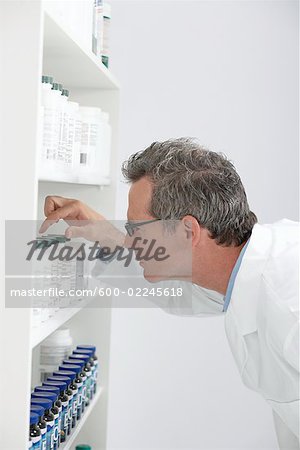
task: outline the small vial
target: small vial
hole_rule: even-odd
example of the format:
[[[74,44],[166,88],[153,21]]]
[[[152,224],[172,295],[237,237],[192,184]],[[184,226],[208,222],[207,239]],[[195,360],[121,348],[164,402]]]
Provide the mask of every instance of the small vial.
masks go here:
[[[77,411],[78,391],[78,387],[75,381],[76,376],[76,372],[70,371],[66,371],[62,369],[61,370],[60,366],[58,371],[54,371],[53,374],[55,376],[66,376],[71,378],[71,379],[69,387],[73,394],[72,405],[72,421],[71,426],[73,429],[76,425],[77,419]]]
[[[61,371],[62,370],[69,372],[75,372],[76,376],[74,380],[77,386],[78,391],[77,394],[77,401],[76,420],[80,420],[82,412],[82,401],[83,381],[83,377],[80,376],[81,368],[80,366],[77,366],[73,364],[65,364],[65,360],[64,360],[62,365],[58,367]]]
[[[68,376],[64,376],[60,375],[61,376],[55,376],[55,375],[47,378],[46,382],[65,382],[67,385],[67,389],[66,387],[65,393],[68,397],[69,401],[68,402],[67,412],[66,417],[67,415],[67,435],[70,435],[72,427],[72,420],[73,400],[73,392],[70,386],[72,382],[72,378]]]
[[[30,424],[29,439],[32,443],[31,447],[32,449],[33,450],[40,450],[41,446],[41,431],[37,424],[39,420],[39,416],[35,413],[31,412],[30,415]]]
[[[81,354],[76,355],[73,354],[69,356],[69,360],[74,362],[72,363],[76,365],[79,361],[82,365],[82,360],[84,363],[82,370],[86,377],[86,380],[84,385],[84,389],[85,391],[83,396],[84,400],[83,402],[85,407],[89,405],[91,396],[90,392],[92,384],[91,382],[92,372],[92,368],[89,362],[90,356],[86,354],[85,355]]]
[[[43,386],[53,386],[58,388],[59,390],[59,396],[58,398],[61,402],[62,408],[61,417],[60,438],[60,442],[62,443],[66,441],[66,439],[68,432],[68,412],[69,398],[67,394],[66,393],[68,386],[67,382],[61,381],[49,381],[47,380],[43,382]]]
[[[82,345],[78,345],[77,348],[78,350],[82,351],[83,355],[85,353],[87,353],[87,351],[92,352],[92,358],[95,366],[94,379],[94,393],[96,393],[97,389],[97,385],[99,370],[99,363],[98,358],[96,354],[96,346],[92,345],[90,345],[80,344]]]
[[[53,450],[57,450],[59,445],[59,422],[61,410],[61,405],[60,408],[56,406],[56,402],[58,398],[57,394],[47,391],[49,392],[33,392],[31,395],[31,399],[38,398],[48,399],[52,401],[51,407],[51,411],[54,416],[53,438]]]
[[[47,450],[47,444],[46,440],[47,434],[47,424],[43,417],[45,409],[43,406],[37,405],[31,405],[30,410],[31,412],[36,413],[39,417],[38,423],[37,424],[41,431],[41,450]]]
[[[43,418],[46,421],[47,425],[47,431],[46,440],[47,444],[46,446],[47,450],[54,450],[54,422],[55,422],[53,413],[51,411],[52,402],[50,399],[46,398],[31,398],[31,405],[38,405],[42,406],[46,409],[45,410]]]

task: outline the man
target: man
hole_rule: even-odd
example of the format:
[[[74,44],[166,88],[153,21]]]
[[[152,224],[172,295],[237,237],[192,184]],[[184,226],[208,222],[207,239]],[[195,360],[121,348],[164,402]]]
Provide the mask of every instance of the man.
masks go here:
[[[260,393],[272,407],[280,449],[299,449],[299,344],[298,261],[299,229],[297,223],[285,220],[269,225],[258,225],[256,215],[250,211],[242,183],[233,165],[223,155],[206,150],[193,140],[183,138],[154,143],[146,149],[133,155],[123,165],[123,174],[131,184],[129,194],[127,236],[115,229],[108,232],[111,245],[130,247],[136,234],[163,220],[176,220],[179,224],[179,233],[186,244],[191,246],[191,280],[197,307],[196,314],[223,313],[228,340],[243,381],[247,387]],[[79,201],[57,197],[47,197],[45,204],[46,219],[40,230],[45,231],[52,222],[60,219],[75,220],[103,221],[103,217]],[[79,227],[70,225],[66,231],[66,236],[83,236],[96,241],[100,235],[92,231],[91,226]],[[169,278],[179,278],[178,269],[187,263],[178,256],[172,260],[176,268]],[[159,281],[150,270],[150,265],[143,263],[144,277],[151,281]],[[163,280],[169,277],[159,276]],[[183,244],[179,252],[184,250]]]

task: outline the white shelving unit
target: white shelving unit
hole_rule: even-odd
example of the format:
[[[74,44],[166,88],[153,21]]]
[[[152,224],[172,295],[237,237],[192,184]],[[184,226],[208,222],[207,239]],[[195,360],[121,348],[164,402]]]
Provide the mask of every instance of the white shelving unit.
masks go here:
[[[0,1],[1,75],[1,123],[4,172],[1,176],[2,190],[5,194],[2,205],[5,220],[38,220],[43,218],[43,205],[45,196],[52,194],[81,199],[110,219],[115,218],[117,128],[119,107],[119,84],[110,72],[81,40],[47,9],[47,5],[41,0]],[[109,308],[90,308],[86,301],[82,308],[63,309],[36,330],[32,326],[31,309],[4,307],[5,290],[2,284],[2,300],[0,314],[0,330],[1,334],[0,349],[1,359],[0,384],[4,388],[1,395],[2,403],[0,422],[0,448],[4,450],[27,450],[29,422],[29,408],[31,387],[38,382],[38,364],[40,343],[61,325],[69,326],[75,345],[79,343],[92,343],[97,346],[100,365],[100,382],[99,391],[70,438],[61,448],[65,450],[74,449],[77,443],[89,443],[94,450],[106,449],[106,434],[110,332],[111,313]],[[48,179],[39,180],[37,171],[40,88],[42,74],[51,75],[70,90],[70,99],[84,106],[96,106],[109,113],[112,128],[111,173],[109,178],[98,180],[96,184],[70,177],[62,179],[50,173]],[[14,367],[8,374],[5,368],[12,358]],[[1,260],[2,275],[5,271],[3,256]],[[4,231],[1,238],[4,245]]]

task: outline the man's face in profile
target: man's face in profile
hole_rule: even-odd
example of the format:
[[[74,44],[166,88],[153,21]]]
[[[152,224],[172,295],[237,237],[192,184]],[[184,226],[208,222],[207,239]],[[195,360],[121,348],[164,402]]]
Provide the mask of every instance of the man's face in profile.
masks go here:
[[[128,221],[132,225],[132,236],[126,235],[125,246],[134,249],[136,258],[143,269],[143,274],[145,279],[150,282],[156,282],[169,279],[179,279],[187,281],[191,281],[192,271],[192,262],[191,239],[188,235],[181,221],[171,221],[153,220],[158,218],[152,216],[149,211],[151,202],[153,185],[147,177],[143,177],[131,185],[128,198],[128,208],[127,215]],[[141,226],[138,224],[144,222]]]

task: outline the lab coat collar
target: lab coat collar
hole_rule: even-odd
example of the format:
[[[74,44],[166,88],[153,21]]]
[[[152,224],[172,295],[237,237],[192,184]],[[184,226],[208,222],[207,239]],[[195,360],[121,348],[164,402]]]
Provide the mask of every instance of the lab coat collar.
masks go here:
[[[229,314],[233,313],[238,322],[240,331],[244,335],[257,331],[257,313],[258,303],[260,299],[260,290],[262,279],[262,274],[268,258],[271,246],[271,230],[266,226],[256,224],[253,229],[248,246],[246,250],[238,273],[236,277],[231,299],[227,312]]]

